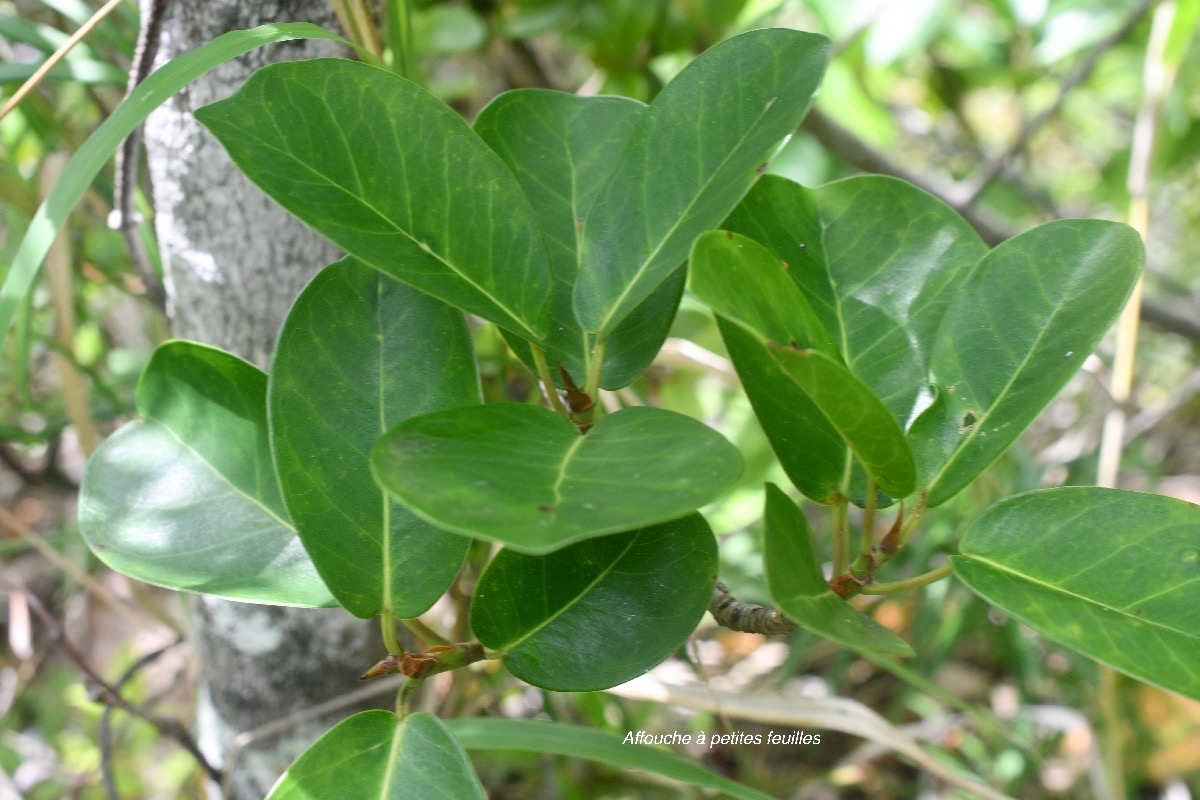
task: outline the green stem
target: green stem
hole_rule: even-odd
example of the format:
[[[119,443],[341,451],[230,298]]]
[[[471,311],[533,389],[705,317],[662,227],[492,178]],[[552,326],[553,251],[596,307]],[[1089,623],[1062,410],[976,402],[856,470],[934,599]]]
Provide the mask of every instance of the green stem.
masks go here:
[[[868,595],[880,595],[900,593],[925,586],[950,576],[952,572],[950,565],[946,564],[928,572],[901,581],[872,583],[861,588],[861,594]]]
[[[427,625],[423,621],[418,618],[400,620],[406,627],[429,647],[440,646],[448,646],[452,644],[449,640]]]
[[[833,557],[832,574],[837,576],[846,572],[849,562],[848,500],[846,496],[839,494],[834,496],[831,509],[832,517],[832,531]]]
[[[928,492],[923,490],[919,496],[918,502],[914,507],[910,515],[901,528],[899,539],[896,549],[897,551],[904,546],[913,532],[919,525],[927,508],[926,503]]]
[[[386,648],[389,654],[395,656],[399,657],[404,655],[405,651],[397,639],[395,625],[395,619],[393,614],[390,609],[385,609],[382,613],[380,618],[381,622],[381,631],[383,640]]]
[[[868,479],[866,500],[862,525],[859,558],[870,553],[874,543],[874,531],[878,497],[878,487],[874,479]]]
[[[414,679],[410,678],[403,683],[397,693],[395,711],[398,717],[402,719],[406,717],[411,711],[413,697],[424,679]]]
[[[542,383],[546,393],[555,412],[570,420],[570,414],[559,395],[543,350],[537,345],[530,342],[530,347],[538,374],[538,378]]]
[[[585,393],[598,405],[598,394],[601,377],[607,339],[605,335],[599,335],[592,350],[588,367],[588,372],[584,389]]]
[[[411,80],[415,80],[412,62],[412,38],[411,9],[407,0],[390,0],[387,9],[387,35],[389,48],[391,52],[391,67],[400,75]]]

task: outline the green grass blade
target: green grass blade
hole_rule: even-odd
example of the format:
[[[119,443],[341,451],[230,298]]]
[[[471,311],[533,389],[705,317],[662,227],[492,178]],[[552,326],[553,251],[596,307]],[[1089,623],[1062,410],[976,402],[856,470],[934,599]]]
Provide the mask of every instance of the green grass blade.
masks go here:
[[[330,39],[344,41],[340,36],[309,23],[284,23],[259,26],[253,29],[230,32],[197,49],[176,58],[148,77],[87,140],[68,164],[64,175],[38,210],[23,239],[0,291],[0,331],[7,332],[20,302],[30,289],[51,242],[89,186],[126,137],[156,108],[193,80],[221,64],[266,44],[295,39]]]

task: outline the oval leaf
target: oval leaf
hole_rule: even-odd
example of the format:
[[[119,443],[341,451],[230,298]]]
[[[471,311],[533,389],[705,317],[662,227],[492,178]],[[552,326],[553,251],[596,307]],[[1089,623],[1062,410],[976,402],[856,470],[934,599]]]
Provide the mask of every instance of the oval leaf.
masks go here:
[[[661,662],[687,640],[708,607],[717,575],[717,547],[712,533],[703,516],[692,514],[677,520],[632,532],[592,539],[544,556],[531,556],[503,550],[495,557],[480,579],[472,602],[471,627],[485,646],[503,653],[504,664],[517,677],[539,687],[561,691],[585,691],[607,688],[631,679]]]
[[[963,281],[941,325],[931,355],[931,378],[939,393],[934,403],[914,422],[909,435],[929,491],[928,506],[936,506],[958,493],[1004,452],[1075,373],[1100,340],[1128,298],[1143,264],[1143,251],[1139,235],[1126,225],[1101,220],[1063,220],[1046,224],[1003,243],[981,260]]]
[[[1196,600],[1200,577],[1200,507],[1172,498],[1111,489],[1070,487],[1029,492],[998,502],[977,519],[964,535],[960,555],[950,559],[955,574],[980,596],[1050,638],[1139,679],[1200,701],[1200,604]]]
[[[689,785],[715,790],[740,800],[775,800],[770,796],[713,773],[664,749],[637,745],[606,731],[565,724],[530,720],[475,717],[448,720],[446,724],[466,750],[482,750],[519,751],[560,755],[603,763],[617,768],[641,770]]]
[[[336,606],[286,516],[271,463],[266,414],[266,374],[225,351],[190,342],[172,341],[157,348],[138,385],[137,407],[144,420],[129,423],[102,444],[89,461],[81,489],[79,515],[81,533],[99,559],[115,570],[151,584],[236,599],[282,605]]]
[[[856,648],[889,655],[912,656],[913,652],[907,642],[855,609],[832,591],[823,577],[807,520],[799,508],[775,485],[767,484],[764,519],[764,562],[768,587],[772,598],[782,612],[796,624],[832,640]]]
[[[984,243],[964,219],[944,202],[903,181],[870,174],[833,182],[814,192],[778,176],[764,176],[726,222],[728,228],[754,238],[790,265],[787,275],[803,290],[826,329],[837,334],[841,359],[886,405],[903,428],[907,428],[917,413],[929,403],[928,366],[935,335],[964,275],[988,252]]]
[[[390,72],[361,63],[332,59],[272,64],[255,72],[232,97],[196,111],[196,117],[222,142],[239,168],[283,207],[361,260],[446,302],[468,310],[523,336],[540,340],[549,326],[551,285],[546,256],[537,221],[511,173],[455,112],[414,84]]]
[[[690,260],[692,292],[718,315],[734,321],[758,334],[762,339],[817,350],[836,357],[840,351],[833,338],[820,321],[805,295],[789,275],[791,266],[753,239],[727,231],[713,231],[699,236],[693,247]]]
[[[820,503],[830,503],[836,495],[842,493],[850,452],[842,438],[820,409],[767,351],[760,340],[736,323],[717,317],[718,327],[754,412],[787,476],[804,495]]]
[[[277,343],[268,389],[272,446],[282,494],[300,536],[327,585],[346,609],[364,619],[386,611],[400,618],[415,617],[428,609],[452,582],[462,564],[469,542],[461,536],[443,533],[386,498],[370,476],[369,450],[386,430],[404,419],[442,409],[478,404],[480,396],[470,337],[461,313],[349,257],[323,270],[303,291],[290,310]]]
[[[305,751],[281,777],[266,800],[326,800],[330,798],[377,798],[381,800],[409,800],[413,798],[445,798],[485,800],[486,795],[470,763],[454,735],[433,715],[422,712],[411,713],[402,719],[390,711],[372,710],[356,714],[333,727]]]
[[[606,96],[584,97],[541,89],[509,90],[492,101],[475,120],[474,130],[512,170],[541,222],[555,286],[550,331],[542,344],[550,364],[561,364],[581,387],[586,381],[592,344],[575,321],[572,300],[579,269],[579,228],[646,106],[632,99]],[[606,347],[600,385],[613,390],[629,384],[641,374],[656,355],[666,337],[680,301],[685,274],[682,269],[662,284],[611,333]],[[517,336],[508,336],[509,343],[528,365],[535,367],[527,345]]]
[[[665,410],[647,407],[627,408],[603,418],[586,436],[581,436],[570,421],[546,409],[529,405],[502,404],[440,412],[412,419],[393,428],[376,446],[372,458],[376,480],[411,510],[445,530],[499,542],[523,553],[546,553],[587,538],[625,531],[680,517],[715,499],[741,472],[741,455],[724,437],[696,420]]]
[[[685,260],[692,242],[700,233],[719,224],[747,192],[783,138],[794,131],[807,111],[829,58],[829,41],[822,36],[782,29],[749,31],[720,43],[700,55],[657,96],[640,120],[584,222],[581,269],[573,300],[576,316],[585,331],[608,334]]]
[[[816,350],[793,349],[767,342],[767,350],[784,371],[805,391],[846,442],[867,473],[875,480],[881,490],[894,497],[901,498],[911,493],[916,485],[916,471],[913,454],[895,419],[881,401],[866,385],[839,362]]]

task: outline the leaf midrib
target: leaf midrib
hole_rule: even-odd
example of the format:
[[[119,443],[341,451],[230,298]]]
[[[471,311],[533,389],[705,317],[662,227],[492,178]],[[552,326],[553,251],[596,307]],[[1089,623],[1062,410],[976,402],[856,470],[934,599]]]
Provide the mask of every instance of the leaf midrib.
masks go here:
[[[668,230],[659,240],[652,251],[644,260],[616,298],[609,306],[597,328],[597,332],[605,333],[613,316],[648,269],[665,245],[690,216],[695,206],[727,164],[751,135],[759,123],[779,98],[779,96],[770,99],[746,131],[728,151],[721,161],[691,198],[685,208]]]
[[[522,636],[500,648],[502,653],[510,652],[522,644],[575,607],[586,596],[604,579],[608,576],[633,548],[640,538],[640,533],[633,536],[629,542],[618,555],[614,557],[608,565],[600,571],[588,585],[575,594],[571,601],[563,606],[555,613],[548,616]]]
[[[261,509],[264,513],[290,532],[296,533],[294,526],[289,522],[280,517],[277,513],[267,506],[262,498],[249,494],[231,481],[228,476],[193,446],[184,441],[175,431],[161,420],[155,417],[147,416],[142,424],[154,424],[170,435],[182,448],[193,453],[198,460],[207,467],[225,483],[233,493],[245,499]]]
[[[486,298],[497,308],[501,310],[527,334],[533,341],[541,341],[543,337],[535,331],[505,303],[447,259],[422,242],[377,208],[364,197],[355,194],[347,188],[311,166],[288,151],[272,145],[268,142],[258,139],[259,145],[262,149],[273,151],[286,157],[309,173],[319,178],[327,185],[342,192],[384,222],[388,226],[449,269],[452,273]]]
[[[1136,622],[1189,639],[1200,641],[1200,635],[1176,629],[1154,620],[1136,616],[1120,609],[1115,608],[1095,599],[1085,596],[1019,571],[985,557],[964,552],[959,555],[967,560],[977,562],[1040,588],[1072,598],[1093,607],[1117,614],[1128,620]]]

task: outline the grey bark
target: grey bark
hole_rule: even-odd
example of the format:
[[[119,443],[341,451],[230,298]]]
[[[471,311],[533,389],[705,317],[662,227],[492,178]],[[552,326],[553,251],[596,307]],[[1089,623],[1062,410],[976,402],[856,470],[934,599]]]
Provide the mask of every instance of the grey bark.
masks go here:
[[[221,147],[193,118],[194,109],[230,95],[255,68],[269,62],[343,54],[330,42],[291,42],[259,49],[200,78],[149,118],[144,141],[154,189],[155,225],[164,262],[169,313],[175,335],[217,345],[265,368],[279,327],[294,296],[318,269],[338,258],[338,250],[292,218],[243,178]],[[256,800],[265,796],[278,776],[315,737],[353,709],[288,727],[284,733],[230,750],[237,736],[289,717],[356,687],[358,676],[383,654],[376,628],[339,610],[305,610],[249,605],[200,596],[193,604],[193,635],[201,665],[198,734],[203,751],[218,767],[231,767],[226,781],[229,800]],[[280,0],[260,3],[237,0],[170,0],[166,7],[157,59],[160,64],[225,32],[277,21],[309,21],[336,30],[336,21],[326,0]]]

